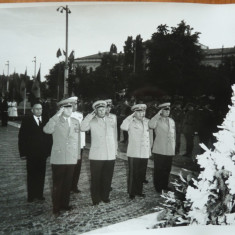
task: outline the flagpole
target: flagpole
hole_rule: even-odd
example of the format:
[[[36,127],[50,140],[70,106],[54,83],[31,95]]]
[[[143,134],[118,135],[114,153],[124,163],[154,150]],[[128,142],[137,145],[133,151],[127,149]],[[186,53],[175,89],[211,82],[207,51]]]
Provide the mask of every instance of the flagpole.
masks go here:
[[[24,114],[25,116],[26,104],[26,82],[27,72],[27,68],[26,66],[25,75],[25,82],[24,95]]]
[[[26,103],[26,88],[25,86],[24,93],[24,114],[25,116]]]
[[[41,87],[39,82],[39,98],[41,98]],[[39,72],[40,70],[40,75],[39,79],[41,79],[41,62],[40,64],[40,68]]]
[[[7,93],[9,90],[9,62],[8,60],[6,65],[8,66],[8,72],[7,85]]]

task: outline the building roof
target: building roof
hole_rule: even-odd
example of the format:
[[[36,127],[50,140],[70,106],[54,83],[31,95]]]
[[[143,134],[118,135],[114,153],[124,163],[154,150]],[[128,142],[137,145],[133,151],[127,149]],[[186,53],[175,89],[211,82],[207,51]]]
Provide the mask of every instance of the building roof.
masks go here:
[[[225,55],[231,54],[235,54],[235,47],[231,47],[233,48],[221,48],[211,49],[207,49],[203,50],[205,51],[205,54],[210,55],[216,55],[227,54]]]
[[[97,54],[95,54],[83,57],[77,58],[74,60],[79,60],[90,59],[94,60],[92,59],[102,59],[103,55],[110,53],[108,52],[100,52]]]

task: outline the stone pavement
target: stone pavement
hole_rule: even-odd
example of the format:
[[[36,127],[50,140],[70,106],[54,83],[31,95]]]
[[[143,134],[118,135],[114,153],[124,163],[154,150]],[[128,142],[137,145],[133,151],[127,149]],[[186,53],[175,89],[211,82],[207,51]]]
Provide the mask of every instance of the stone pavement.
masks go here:
[[[89,163],[87,158],[88,154],[88,149],[84,154],[79,185],[79,189],[83,192],[79,194],[71,194],[71,205],[75,208],[71,211],[67,212],[56,218],[52,214],[51,188],[52,184],[50,163],[48,158],[44,194],[46,202],[39,202],[27,203],[26,198],[26,170],[25,161],[20,160],[18,152],[18,128],[9,126],[5,128],[0,127],[0,234],[28,234],[32,235],[45,234],[79,234],[119,222],[145,215],[154,212],[161,201],[160,197],[156,195],[153,187],[152,176],[152,169],[148,167],[147,176],[149,183],[144,185],[144,192],[146,195],[146,199],[137,198],[132,201],[128,198],[127,189],[127,161],[120,159],[116,160],[115,168],[112,185],[113,189],[110,196],[111,201],[108,205],[104,203],[97,206],[92,206],[90,194],[90,184]]]

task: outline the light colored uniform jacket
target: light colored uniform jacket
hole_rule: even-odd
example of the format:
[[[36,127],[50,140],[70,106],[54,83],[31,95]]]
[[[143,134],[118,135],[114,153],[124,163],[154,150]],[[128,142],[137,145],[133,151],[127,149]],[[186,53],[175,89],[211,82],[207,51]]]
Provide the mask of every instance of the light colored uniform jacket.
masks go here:
[[[116,159],[117,151],[117,136],[116,129],[117,124],[113,117],[105,116],[105,119],[100,118],[91,114],[88,114],[84,119],[81,124],[81,131],[91,131],[91,146],[89,154],[89,159],[92,160],[112,160]]]
[[[83,114],[80,112],[74,111],[76,112],[72,112],[71,117],[76,118],[78,120],[79,120],[80,125],[83,119]],[[85,147],[86,143],[86,137],[85,132],[80,132],[81,144],[81,149]]]
[[[168,117],[161,117],[160,114],[156,114],[149,122],[149,127],[155,130],[155,139],[153,145],[152,152],[157,154],[166,155],[170,156],[175,155],[175,144],[176,140],[175,123],[173,119]]]
[[[53,144],[51,154],[51,161],[50,159],[51,164],[76,164],[78,159],[80,159],[80,126],[79,121],[74,118],[70,118],[70,127],[66,124],[65,119],[61,116],[54,115],[44,127],[43,130],[45,133],[54,135],[53,136]]]
[[[132,115],[130,115],[123,121],[120,127],[123,131],[128,131],[129,139],[129,141],[127,149],[127,155],[128,157],[141,158],[149,158],[151,154],[152,133],[150,130],[148,125],[149,119],[145,118],[144,117],[143,122],[142,122],[138,120]]]

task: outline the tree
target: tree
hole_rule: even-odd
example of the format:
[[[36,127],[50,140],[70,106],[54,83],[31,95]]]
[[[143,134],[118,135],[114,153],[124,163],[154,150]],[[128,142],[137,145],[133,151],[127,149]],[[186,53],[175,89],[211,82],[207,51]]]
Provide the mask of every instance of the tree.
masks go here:
[[[146,45],[149,51],[148,57],[149,61],[148,69],[150,70],[151,82],[156,86],[158,86],[171,93],[179,93],[187,95],[190,95],[194,89],[198,74],[198,70],[202,57],[202,50],[198,44],[199,34],[198,32],[192,33],[193,29],[183,21],[176,27],[172,27],[169,31],[167,25],[161,25],[157,27],[157,32],[153,34],[151,39]]]
[[[124,50],[124,70],[126,70],[128,72],[133,72],[134,57],[134,53],[133,46],[134,42],[132,36],[128,36],[127,40],[125,41]]]
[[[46,75],[45,77],[47,82],[48,88],[48,96],[50,96],[52,98],[60,100],[63,96],[64,88],[64,68],[65,64],[64,62],[60,62],[60,63],[55,64],[53,68],[50,70],[49,75]]]
[[[117,53],[117,48],[115,44],[111,44],[110,51],[110,53],[115,54]]]
[[[135,40],[133,44],[134,44],[134,72],[139,73],[143,71],[144,69],[143,59],[143,55],[144,51],[143,44],[142,40],[141,35],[137,35]]]

